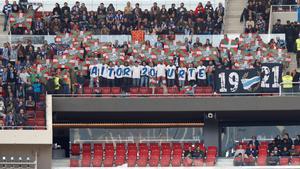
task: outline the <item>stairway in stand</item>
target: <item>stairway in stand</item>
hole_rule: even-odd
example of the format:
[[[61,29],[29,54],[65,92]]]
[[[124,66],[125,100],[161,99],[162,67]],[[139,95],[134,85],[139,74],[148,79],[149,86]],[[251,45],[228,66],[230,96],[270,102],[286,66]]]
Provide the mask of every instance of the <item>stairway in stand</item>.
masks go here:
[[[244,24],[242,23],[240,23],[240,17],[243,11],[243,10],[247,4],[247,1],[245,0],[228,0],[228,2],[226,8],[225,24],[224,27],[224,33],[239,33],[237,34],[243,33],[244,29]]]

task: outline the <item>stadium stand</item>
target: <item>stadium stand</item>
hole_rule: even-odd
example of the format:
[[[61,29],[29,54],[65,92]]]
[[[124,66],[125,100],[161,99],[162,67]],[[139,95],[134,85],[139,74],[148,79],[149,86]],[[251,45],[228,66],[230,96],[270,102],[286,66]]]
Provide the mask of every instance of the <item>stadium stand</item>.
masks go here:
[[[52,35],[70,32],[73,30],[90,31],[94,34],[110,35],[131,34],[131,30],[144,30],[148,34],[219,34],[222,30],[224,12],[224,8],[221,3],[214,9],[209,0],[204,6],[201,2],[192,10],[188,10],[182,2],[177,9],[174,3],[168,10],[164,4],[160,8],[156,2],[154,2],[150,9],[141,9],[138,2],[133,8],[129,1],[123,11],[114,9],[116,8],[111,4],[106,7],[102,2],[96,12],[88,10],[84,3],[77,2],[71,9],[66,2],[62,8],[57,2],[52,12],[48,11],[38,12],[38,10],[41,6],[34,10],[32,9],[26,9],[18,6],[18,4],[9,4],[5,5],[5,14],[10,17],[10,22],[12,33],[17,34]],[[21,23],[17,22],[20,16],[25,17],[25,21]]]
[[[247,142],[242,142],[238,143],[235,149],[234,158],[234,166],[255,165],[260,166],[273,165],[271,166],[278,165],[299,165],[300,160],[299,156],[300,154],[300,150],[299,141],[300,137],[299,135],[293,140],[290,138],[288,133],[285,133],[282,138],[279,135],[270,142],[266,141],[259,142],[256,137],[252,137],[251,141]]]
[[[111,143],[107,143],[103,144],[99,143],[91,144],[83,143],[85,144],[71,144],[71,152],[70,166],[73,167],[98,167],[103,165],[105,167],[119,166],[127,163],[129,167],[135,167],[133,166],[144,167],[148,166],[153,167],[163,166],[161,167],[178,166],[214,166],[216,162],[217,151],[217,147],[211,146],[205,148],[203,144],[199,143],[195,144],[191,143],[160,143],[162,144],[154,143],[148,143],[150,144],[142,143],[137,144],[135,143],[118,143],[115,145]]]

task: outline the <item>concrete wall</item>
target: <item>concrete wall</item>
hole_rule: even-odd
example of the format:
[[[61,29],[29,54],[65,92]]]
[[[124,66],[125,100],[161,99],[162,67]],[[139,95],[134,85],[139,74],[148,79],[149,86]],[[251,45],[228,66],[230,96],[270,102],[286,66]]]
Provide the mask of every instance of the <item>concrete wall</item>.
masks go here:
[[[1,144],[0,147],[0,156],[2,159],[2,156],[6,156],[6,158],[10,158],[10,156],[15,156],[13,157],[18,158],[19,156],[23,157],[23,159],[27,157],[28,156],[32,159],[34,159],[35,153],[36,151],[37,153],[37,168],[40,169],[51,169],[52,161],[52,145],[39,145],[33,144],[19,145],[5,144]]]
[[[88,98],[72,97],[53,97],[53,112],[164,112],[215,112],[222,111],[220,112],[229,111],[277,111],[282,110],[287,111],[296,110],[300,110],[299,97],[290,96],[280,97],[265,97],[243,96],[238,96],[234,97],[174,97],[158,98],[154,97],[142,98],[131,98],[113,97],[109,98],[93,97]]]

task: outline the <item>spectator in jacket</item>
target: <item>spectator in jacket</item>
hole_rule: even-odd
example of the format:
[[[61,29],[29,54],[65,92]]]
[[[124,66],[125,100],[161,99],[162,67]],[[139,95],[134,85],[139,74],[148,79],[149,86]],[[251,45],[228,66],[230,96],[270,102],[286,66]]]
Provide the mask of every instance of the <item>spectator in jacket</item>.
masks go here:
[[[4,13],[4,22],[3,31],[6,31],[8,23],[10,13],[12,12],[12,5],[8,3],[10,2],[7,0],[5,0],[5,6],[4,4],[2,12]]]

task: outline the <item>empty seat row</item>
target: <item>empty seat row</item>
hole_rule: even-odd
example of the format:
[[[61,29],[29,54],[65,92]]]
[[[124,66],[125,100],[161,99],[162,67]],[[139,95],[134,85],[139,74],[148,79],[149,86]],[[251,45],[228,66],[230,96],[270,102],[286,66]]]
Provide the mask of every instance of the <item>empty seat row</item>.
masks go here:
[[[206,159],[196,160],[192,160],[184,159],[183,154],[184,150],[187,150],[189,145],[191,146],[191,143],[183,143],[185,144],[176,143],[172,144],[168,143],[163,143],[159,145],[158,143],[149,143],[151,144],[142,143],[138,144],[132,143],[127,144],[119,143],[115,146],[111,143],[107,143],[103,145],[101,144],[94,144],[92,149],[92,144],[71,144],[71,153],[70,166],[73,167],[77,166],[88,167],[99,167],[103,166],[106,167],[119,166],[127,163],[128,166],[132,167],[136,166],[140,167],[153,166],[151,167],[162,166],[190,166],[194,165],[197,166],[201,166],[205,165],[210,166],[215,165],[216,159],[217,151],[216,147],[212,146],[207,148],[207,154],[211,154]],[[205,150],[206,150],[203,144],[198,144],[198,146]]]

